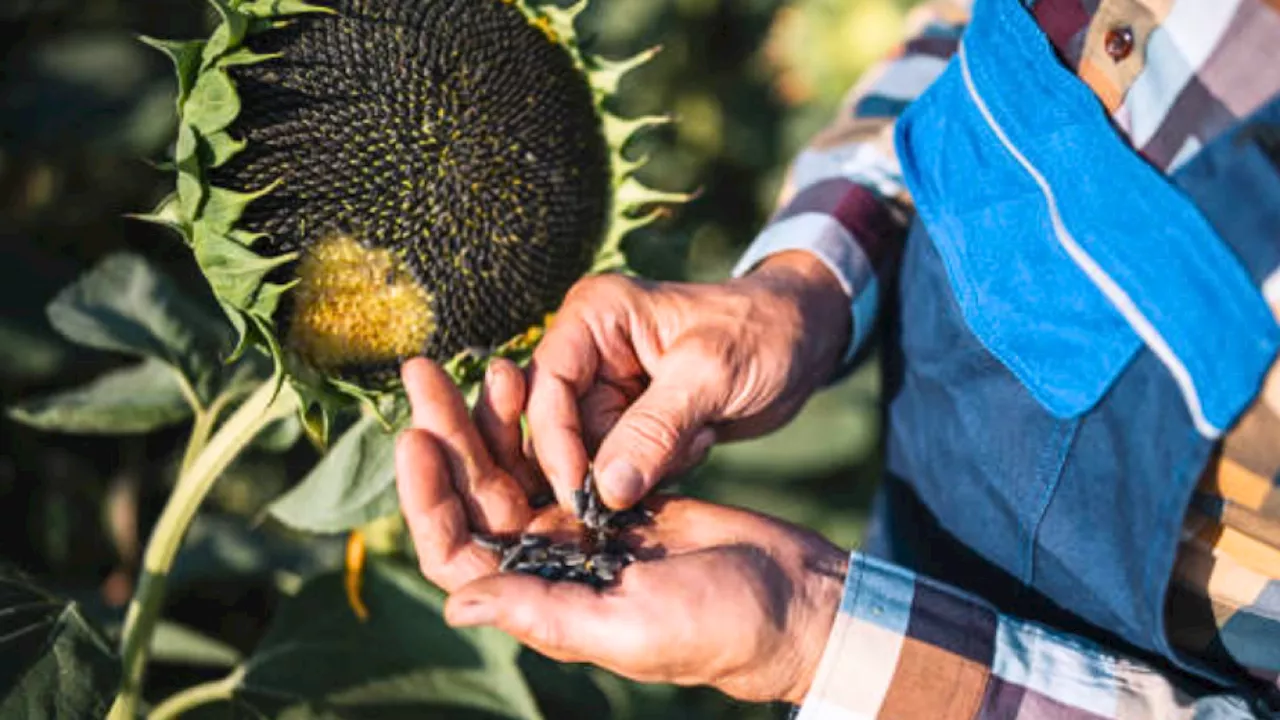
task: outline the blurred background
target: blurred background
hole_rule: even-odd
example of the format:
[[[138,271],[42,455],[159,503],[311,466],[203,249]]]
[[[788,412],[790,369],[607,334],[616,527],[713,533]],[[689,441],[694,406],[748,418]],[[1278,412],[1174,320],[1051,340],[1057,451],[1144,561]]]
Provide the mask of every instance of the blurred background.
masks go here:
[[[105,255],[125,248],[147,256],[190,288],[203,285],[187,251],[175,237],[125,216],[149,210],[171,187],[172,179],[143,160],[162,156],[171,139],[174,88],[167,59],[136,41],[135,34],[177,38],[205,36],[211,19],[202,0],[4,0],[0,7],[0,308],[0,402],[85,382],[116,361],[66,345],[49,327],[42,310],[57,290]],[[846,90],[864,69],[900,41],[907,0],[599,0],[583,23],[588,45],[610,56],[624,56],[657,43],[665,48],[657,61],[625,82],[619,109],[629,113],[675,112],[679,125],[651,133],[631,150],[654,154],[646,179],[659,188],[702,190],[699,200],[630,242],[636,266],[652,278],[720,280],[769,214],[788,160],[832,115]],[[180,454],[185,428],[128,438],[45,435],[0,418],[0,559],[80,602],[91,616],[110,627],[132,590],[132,559],[164,499]],[[284,571],[301,576],[340,562],[340,540],[300,542],[249,522],[266,502],[299,478],[315,459],[303,443],[289,453],[250,453],[221,482],[182,559],[171,616],[185,624],[152,676],[156,687],[179,687],[206,677],[199,658],[220,652],[247,652],[261,637],[278,597],[273,577]],[[857,545],[878,474],[877,369],[874,362],[818,397],[792,425],[770,438],[719,449],[682,487],[691,494],[768,512],[818,530],[846,548]],[[638,686],[595,673],[596,703],[539,691],[538,674],[552,670],[533,657],[527,674],[549,717],[599,717],[602,706],[614,717],[781,717],[782,708],[737,705],[710,691]]]

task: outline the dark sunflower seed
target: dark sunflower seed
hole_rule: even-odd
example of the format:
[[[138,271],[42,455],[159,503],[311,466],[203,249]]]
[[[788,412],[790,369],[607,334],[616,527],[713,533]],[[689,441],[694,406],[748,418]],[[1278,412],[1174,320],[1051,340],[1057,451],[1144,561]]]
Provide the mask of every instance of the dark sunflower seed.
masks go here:
[[[652,519],[652,513],[645,508],[638,507],[620,511],[613,513],[610,520],[610,524],[615,528],[624,529],[630,527],[647,524]]]
[[[571,543],[560,543],[558,544],[553,544],[547,548],[548,553],[553,557],[562,557],[578,551],[578,545]]]
[[[556,566],[549,565],[545,565],[538,570],[536,574],[544,579],[551,581],[561,580],[565,574],[564,569]]]
[[[525,534],[520,538],[520,543],[523,547],[533,549],[547,548],[551,543],[550,538],[541,535]]]
[[[494,552],[502,552],[509,545],[500,538],[480,533],[472,533],[472,541],[479,546],[487,550]]]
[[[528,502],[531,509],[536,510],[542,509],[550,506],[554,504],[556,500],[554,493],[548,491],[537,494],[529,498]]]
[[[525,548],[520,545],[514,545],[504,550],[500,565],[500,570],[504,572],[508,571],[515,567],[524,557],[525,553]]]
[[[625,561],[621,558],[615,555],[609,554],[598,554],[590,558],[589,567],[598,573],[607,571],[611,573],[615,573],[623,567]]]

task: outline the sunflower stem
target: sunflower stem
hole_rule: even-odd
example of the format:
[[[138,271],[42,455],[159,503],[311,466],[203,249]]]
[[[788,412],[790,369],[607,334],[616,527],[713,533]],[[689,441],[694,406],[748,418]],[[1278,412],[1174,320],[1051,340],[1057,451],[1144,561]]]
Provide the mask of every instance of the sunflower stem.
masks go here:
[[[208,407],[197,410],[179,470],[179,477],[188,472],[192,464],[207,445],[220,417],[225,409],[239,399],[245,396],[245,390],[227,391],[217,396]]]
[[[171,696],[149,713],[148,720],[169,720],[180,717],[187,712],[197,707],[214,702],[232,699],[245,673],[244,667],[237,667],[233,672],[221,679],[193,686]]]
[[[122,638],[123,676],[120,690],[109,716],[113,720],[134,720],[137,716],[152,635],[162,610],[168,574],[186,533],[198,510],[219,476],[265,426],[294,410],[293,395],[280,392],[279,378],[272,378],[256,389],[210,438],[184,468],[152,533],[143,558],[143,572],[137,592],[127,613]],[[201,443],[194,436],[191,444]],[[193,427],[193,435],[202,429]]]

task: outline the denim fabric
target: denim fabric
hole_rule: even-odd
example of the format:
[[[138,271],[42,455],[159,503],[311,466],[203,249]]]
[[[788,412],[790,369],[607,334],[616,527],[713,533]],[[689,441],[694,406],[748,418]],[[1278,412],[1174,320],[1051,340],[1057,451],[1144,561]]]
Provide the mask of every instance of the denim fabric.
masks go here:
[[[991,148],[980,114],[930,102],[956,103],[965,80],[954,66],[918,103],[916,129],[936,127],[950,143],[933,144],[908,124],[901,141],[921,187],[919,219],[907,242],[896,297],[885,291],[891,314],[886,349],[888,487],[867,550],[982,595],[1006,610],[1113,641],[1223,685],[1247,683],[1171,648],[1164,630],[1165,597],[1191,491],[1216,445],[1201,432],[1171,368],[1103,303],[1108,302],[1071,259],[1058,251],[1040,188],[1027,185]],[[1119,143],[1080,168],[1082,139],[1066,129],[1092,126],[1086,111],[1106,122],[1102,107],[1074,102],[1075,91],[1026,83],[1002,89],[988,78],[991,108],[1028,104],[993,114],[1030,113],[1008,124],[1047,142],[1037,147],[1035,164],[1071,169],[1062,177],[1090,179],[1050,186],[1061,202],[1066,225],[1126,289],[1186,363],[1204,402],[1203,413],[1225,429],[1252,398],[1275,354],[1276,328],[1257,287],[1280,263],[1280,174],[1261,148],[1280,118],[1278,99],[1209,146],[1168,180],[1154,172],[1111,172],[1141,159]],[[971,72],[995,78],[990,58],[1039,48],[1052,60],[1047,43],[1010,37],[1022,27],[1000,13],[1023,12],[1018,0],[980,0],[966,42]],[[982,167],[957,169],[948,164],[967,153]],[[1015,307],[1003,321],[973,321]],[[1080,82],[1059,70],[1061,83]],[[1048,276],[1048,291],[1032,286]],[[1033,133],[1037,116],[1046,134]],[[1108,224],[1119,232],[1092,231]]]
[[[1094,406],[1143,343],[1170,367],[1201,433],[1216,437],[1248,406],[1280,343],[1280,332],[1247,273],[1192,202],[1128,147],[1089,88],[1059,62],[1046,38],[1018,0],[980,0],[960,50],[940,79],[903,114],[898,124],[898,152],[906,182],[946,266],[952,286],[970,328],[1048,410],[1059,418],[1073,418]]]

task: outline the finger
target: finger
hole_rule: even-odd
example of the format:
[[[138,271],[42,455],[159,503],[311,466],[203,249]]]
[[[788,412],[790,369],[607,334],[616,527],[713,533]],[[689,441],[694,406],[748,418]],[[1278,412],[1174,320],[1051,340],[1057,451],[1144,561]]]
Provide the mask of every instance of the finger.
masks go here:
[[[466,508],[451,482],[449,465],[436,441],[427,432],[409,428],[398,437],[396,451],[396,477],[401,506],[424,575],[447,590],[459,587],[476,578],[496,570],[496,559],[472,543]]]
[[[711,450],[718,441],[718,432],[715,428],[705,427],[696,433],[694,437],[677,455],[666,475],[685,473],[704,463]]]
[[[527,396],[527,386],[523,372],[514,362],[504,358],[496,358],[488,367],[481,393],[473,412],[474,421],[482,439],[499,467],[515,478],[528,496],[542,491],[545,485],[523,451],[523,434],[520,422]]]
[[[513,532],[519,530],[527,519],[529,512],[524,494],[511,477],[500,471],[492,459],[467,410],[464,400],[450,377],[436,364],[421,358],[406,362],[402,370],[405,389],[411,404],[413,426],[429,433],[437,442],[449,466],[451,477],[469,511],[473,523],[480,529],[489,532]]]
[[[619,659],[633,652],[633,641],[627,628],[632,624],[621,609],[619,598],[576,583],[553,583],[533,576],[517,575],[499,575],[478,579],[451,595],[445,606],[445,620],[455,627],[493,625],[541,653],[562,662],[586,662],[617,667]]]
[[[578,404],[582,422],[583,438],[589,453],[596,453],[604,439],[613,428],[631,403],[642,394],[644,387],[639,378],[616,381],[599,380],[589,388]]]
[[[472,421],[461,395],[450,377],[438,365],[423,358],[415,358],[405,363],[402,369],[402,376],[406,392],[411,405],[413,426],[428,431],[438,439],[455,474],[460,477],[489,474],[493,465],[492,459]]]
[[[687,342],[673,348],[662,360],[648,388],[623,414],[601,445],[596,457],[597,478],[602,498],[606,504],[615,509],[632,506],[650,492],[661,479],[675,468],[683,457],[709,448],[715,437],[704,432],[710,422],[714,422],[723,403],[725,378],[720,369],[724,361],[711,355],[699,342]],[[694,447],[695,442],[706,448]]]
[[[573,492],[580,489],[588,467],[589,460],[583,441],[578,399],[591,384],[598,367],[598,352],[590,330],[575,313],[562,310],[536,350],[530,369],[530,388],[527,412],[533,447],[542,469],[562,506],[571,508]]]

